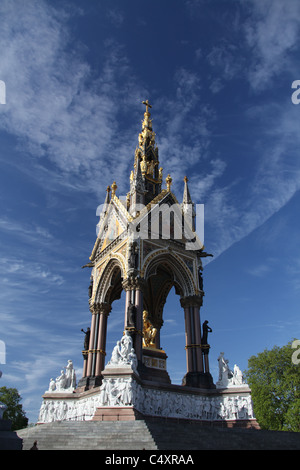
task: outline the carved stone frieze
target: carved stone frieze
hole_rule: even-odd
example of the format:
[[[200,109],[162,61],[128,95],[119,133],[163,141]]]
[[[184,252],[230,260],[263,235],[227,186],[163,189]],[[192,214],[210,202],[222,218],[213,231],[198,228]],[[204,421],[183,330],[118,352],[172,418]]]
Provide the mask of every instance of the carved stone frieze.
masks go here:
[[[86,397],[76,398],[68,397],[68,399],[45,396],[40,411],[38,423],[45,423],[60,420],[72,420],[79,421],[92,419],[98,407],[119,407],[133,406],[144,415],[159,417],[167,417],[183,419],[211,421],[242,420],[255,420],[250,389],[236,390],[235,393],[232,389],[226,393],[216,393],[212,395],[205,395],[198,393],[185,393],[181,391],[154,388],[143,385],[135,379],[131,372],[120,376],[112,374],[104,378],[98,393]]]

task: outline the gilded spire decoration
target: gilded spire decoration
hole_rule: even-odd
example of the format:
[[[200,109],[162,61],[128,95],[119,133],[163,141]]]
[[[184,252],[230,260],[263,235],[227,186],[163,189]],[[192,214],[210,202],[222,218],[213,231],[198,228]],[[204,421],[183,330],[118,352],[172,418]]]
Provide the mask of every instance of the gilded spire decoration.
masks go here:
[[[162,181],[163,175],[163,169],[161,166],[159,169],[159,174],[158,178],[161,182]]]
[[[114,196],[116,192],[117,186],[116,182],[114,181],[111,187],[112,192],[112,196]]]
[[[151,106],[148,100],[144,101],[141,103],[146,105],[146,114],[147,112],[150,116],[149,110],[149,107],[152,108],[152,104]]]
[[[170,190],[172,182],[172,179],[169,173],[166,179],[167,188],[168,189],[166,190],[170,192],[171,188]]]
[[[147,204],[161,192],[162,174],[162,168],[159,168],[158,149],[155,142],[155,134],[152,128],[152,121],[150,111],[153,108],[148,99],[141,103],[146,106],[146,108],[142,122],[142,129],[138,137],[138,145],[135,151],[134,168],[130,176],[130,195],[131,193],[130,206],[133,207],[137,203]]]
[[[142,131],[139,135],[139,147],[145,152],[146,148],[150,145],[154,147],[155,143],[155,134],[152,129],[152,121],[150,118],[151,115],[148,108],[152,108],[148,100],[141,102],[146,106],[146,110],[144,114],[144,119],[142,123]]]

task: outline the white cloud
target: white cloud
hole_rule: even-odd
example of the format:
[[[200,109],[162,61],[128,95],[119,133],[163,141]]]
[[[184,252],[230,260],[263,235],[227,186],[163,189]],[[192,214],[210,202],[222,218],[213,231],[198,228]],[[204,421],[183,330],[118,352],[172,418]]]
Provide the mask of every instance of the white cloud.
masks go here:
[[[68,32],[67,22],[68,14],[62,10],[55,10],[47,2],[34,0],[26,3],[17,0],[13,2],[3,0],[0,6],[2,25],[0,32],[1,54],[1,78],[5,81],[7,88],[7,104],[1,108],[1,127],[21,139],[32,155],[50,158],[64,174],[66,185],[73,174],[80,180],[90,181],[90,189],[99,192],[99,186],[94,183],[96,175],[110,181],[111,156],[114,155],[117,176],[121,177],[128,166],[128,145],[132,138],[131,133],[121,135],[118,113],[121,104],[131,101],[131,105],[136,106],[142,100],[136,101],[140,88],[135,83],[122,48],[111,40],[102,45],[104,60],[98,77],[94,77],[94,72],[84,58],[81,46]],[[116,139],[123,143],[115,153]]]
[[[107,11],[107,16],[108,18],[114,26],[119,27],[123,24],[125,17],[124,18],[124,13],[120,10],[114,8]]]
[[[24,241],[26,240],[32,243],[37,241],[41,244],[52,242],[53,244],[53,237],[49,230],[39,225],[30,225],[25,223],[21,223],[20,221],[5,217],[0,217],[0,231],[3,231],[12,235],[14,234],[20,238]]]
[[[200,175],[194,175],[190,180],[189,186],[191,186],[194,197],[194,202],[202,203],[205,196],[207,196],[209,192],[212,188],[216,187],[218,178],[222,176],[226,168],[226,162],[218,158],[210,161],[210,163],[212,168],[210,173]]]
[[[246,22],[240,22],[245,16],[240,16],[234,30],[242,34],[243,53],[247,60],[239,77],[248,82],[250,89],[260,93],[263,98],[260,104],[247,110],[248,102],[245,96],[245,114],[240,117],[247,120],[250,130],[255,122],[255,132],[251,144],[253,155],[253,170],[244,184],[239,184],[239,198],[235,197],[234,187],[238,180],[226,183],[209,173],[198,183],[199,190],[207,200],[205,208],[205,225],[210,235],[210,249],[216,256],[260,226],[285,205],[300,188],[299,153],[299,108],[291,103],[290,97],[292,93],[291,84],[297,77],[295,68],[296,54],[299,50],[300,3],[296,0],[289,0],[285,2],[278,0],[247,0],[240,3],[246,8]],[[235,79],[235,72],[243,63],[239,48],[225,39],[213,47],[207,58],[214,70],[222,71],[222,79],[229,81]],[[276,93],[275,78],[286,84],[286,97]],[[217,77],[211,86],[211,92],[218,92],[221,88],[221,78]],[[269,101],[261,94],[267,90],[274,101]],[[291,77],[290,83],[286,78],[288,72]]]
[[[209,147],[211,140],[211,133],[210,126],[215,118],[215,114],[212,108],[207,104],[202,92],[202,84],[199,74],[182,67],[175,71],[173,78],[173,97],[170,92],[169,97],[158,98],[155,103],[155,118],[153,121],[153,127],[157,135],[156,141],[159,149],[160,162],[164,169],[164,179],[169,172],[173,178],[172,191],[180,198],[183,191],[183,177],[194,168],[198,174],[196,166],[207,157]]]
[[[271,258],[264,260],[266,261],[262,263],[255,266],[249,266],[246,268],[246,272],[253,276],[258,278],[262,278],[269,274],[275,268],[276,260]]]
[[[32,262],[25,261],[19,258],[14,258],[12,257],[8,258],[2,257],[0,261],[0,269],[8,275],[17,275],[17,277],[19,284],[30,284],[34,281],[35,282],[46,282],[47,286],[49,286],[53,284],[57,285],[61,285],[64,281],[63,277],[56,273],[51,272],[47,266],[37,262]],[[3,281],[9,285],[11,285],[11,280],[4,278]]]
[[[258,90],[262,90],[272,86],[273,79],[279,74],[294,67],[292,58],[290,54],[298,47],[300,27],[300,4],[298,0],[248,0],[244,2],[249,8],[249,17],[244,26],[245,38],[252,52],[251,64],[249,72],[249,78],[252,88]]]
[[[229,43],[226,41],[222,41],[218,46],[214,46],[210,52],[207,56],[207,60],[211,66],[219,70],[223,80],[230,80],[240,75],[243,63],[242,57],[240,55],[240,50],[238,46],[234,44]],[[214,80],[215,85],[216,87],[216,83]],[[220,82],[219,85],[220,88]]]

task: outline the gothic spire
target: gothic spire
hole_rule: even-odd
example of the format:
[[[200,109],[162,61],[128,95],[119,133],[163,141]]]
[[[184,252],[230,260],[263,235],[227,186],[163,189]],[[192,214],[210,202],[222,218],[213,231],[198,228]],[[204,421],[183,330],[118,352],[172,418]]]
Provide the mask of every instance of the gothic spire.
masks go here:
[[[140,193],[143,193],[143,203],[147,204],[156,196],[161,192],[162,174],[162,168],[159,168],[158,151],[155,141],[155,134],[152,128],[152,122],[151,115],[149,111],[152,107],[148,100],[142,102],[146,107],[142,124],[142,129],[138,137],[138,145],[135,152],[134,170],[131,173],[130,179],[131,185],[131,194],[133,197],[133,191],[140,189]],[[143,181],[143,185],[141,185],[141,181]],[[139,181],[139,185],[135,184]]]
[[[189,189],[188,184],[188,179],[186,175],[184,178],[184,188],[183,199],[182,203],[185,204],[193,204],[193,202],[191,198]]]
[[[187,216],[190,221],[192,226],[192,230],[195,231],[195,221],[196,215],[194,202],[192,200],[189,189],[188,184],[188,179],[186,175],[184,178],[184,188],[182,204],[182,210],[185,216]]]
[[[148,109],[153,107],[149,103],[147,99],[146,101],[141,102],[146,105],[146,110],[144,114],[144,119],[142,122],[142,131],[139,135],[139,147],[142,151],[145,154],[149,146],[153,147],[154,149],[155,145],[155,134],[152,129],[152,121],[150,118],[151,115]]]

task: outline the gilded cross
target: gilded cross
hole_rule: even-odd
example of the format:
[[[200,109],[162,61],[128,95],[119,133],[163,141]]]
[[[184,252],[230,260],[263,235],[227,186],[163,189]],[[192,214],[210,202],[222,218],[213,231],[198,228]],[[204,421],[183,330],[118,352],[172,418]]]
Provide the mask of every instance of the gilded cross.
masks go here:
[[[143,100],[142,104],[146,105],[146,113],[150,112],[149,111],[148,108],[150,107],[151,108],[153,107],[149,104],[148,100],[144,101]]]

